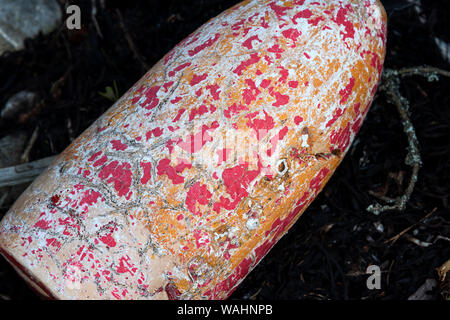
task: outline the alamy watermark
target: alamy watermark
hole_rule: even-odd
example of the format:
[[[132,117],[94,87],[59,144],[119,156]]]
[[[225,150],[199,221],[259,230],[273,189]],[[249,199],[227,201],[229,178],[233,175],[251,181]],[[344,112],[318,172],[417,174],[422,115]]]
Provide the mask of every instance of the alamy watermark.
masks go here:
[[[75,29],[80,30],[81,28],[81,10],[79,6],[75,5],[71,5],[66,8],[66,13],[68,16],[66,20],[66,26],[69,30],[73,30]]]
[[[368,289],[371,290],[377,289],[381,289],[381,271],[379,266],[375,265],[369,265],[367,268],[366,273],[371,275],[367,278],[366,283]]]

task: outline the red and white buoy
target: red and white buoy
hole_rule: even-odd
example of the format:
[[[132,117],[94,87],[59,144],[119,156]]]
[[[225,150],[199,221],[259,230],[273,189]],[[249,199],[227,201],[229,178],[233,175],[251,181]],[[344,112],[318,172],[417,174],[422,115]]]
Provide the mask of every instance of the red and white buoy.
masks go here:
[[[213,18],[176,46],[99,119],[67,148],[15,203],[0,223],[0,251],[30,284],[46,297],[68,299],[225,299],[287,231],[322,189],[346,153],[368,110],[379,81],[385,55],[386,15],[379,1],[334,0],[247,0]]]

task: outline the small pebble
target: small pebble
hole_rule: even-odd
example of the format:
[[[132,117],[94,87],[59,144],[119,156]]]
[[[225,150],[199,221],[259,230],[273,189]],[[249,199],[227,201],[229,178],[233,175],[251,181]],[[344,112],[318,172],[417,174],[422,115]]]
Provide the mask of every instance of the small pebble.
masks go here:
[[[10,98],[6,103],[0,114],[0,118],[7,120],[12,120],[17,119],[20,114],[30,111],[36,105],[37,101],[37,96],[35,93],[28,91],[21,91]]]
[[[385,232],[384,231],[384,227],[383,224],[378,221],[373,223],[375,224],[374,225],[377,231],[381,233]]]

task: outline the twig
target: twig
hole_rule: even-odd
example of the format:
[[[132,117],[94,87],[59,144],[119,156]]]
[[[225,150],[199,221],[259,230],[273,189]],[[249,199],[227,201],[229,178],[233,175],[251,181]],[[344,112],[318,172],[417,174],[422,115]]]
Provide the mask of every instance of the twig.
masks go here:
[[[385,241],[385,243],[389,242],[393,242],[390,244],[393,244],[402,236],[407,232],[418,224],[422,222],[432,215],[437,209],[438,208],[434,208],[434,209],[421,219],[420,220],[409,227],[405,229],[395,236]]]
[[[390,275],[392,270],[392,268],[395,262],[395,258],[391,263],[390,265],[386,279],[387,286],[389,286],[390,279]]]
[[[101,39],[102,37],[103,39],[103,35],[98,24],[96,17],[97,11],[96,0],[91,0],[91,18],[93,22],[97,32]]]
[[[256,293],[255,293],[249,297],[249,300],[256,300],[257,295],[261,292],[265,283],[264,281],[262,285],[259,289],[258,289]]]
[[[39,131],[39,126],[36,126],[35,130],[34,130],[30,139],[20,159],[21,163],[25,163],[29,161],[29,155],[34,144],[37,139]]]
[[[404,68],[397,70],[397,74],[402,77],[410,76],[415,75],[420,75],[426,77],[428,77],[430,81],[435,79],[429,77],[435,77],[438,75],[447,76],[445,77],[450,77],[450,71],[445,70],[429,66],[419,66],[421,67],[416,67]]]
[[[448,237],[443,236],[439,235],[434,239],[433,243],[437,242],[439,240],[444,240],[450,242],[450,238]]]
[[[426,242],[419,240],[418,239],[411,236],[409,234],[405,234],[404,237],[409,241],[419,246],[423,247],[427,247],[431,245],[433,244],[429,242]]]
[[[145,71],[146,71],[150,68],[148,64],[147,64],[139,53],[132,39],[125,26],[123,18],[119,9],[116,9],[116,11],[119,21],[121,27],[124,33],[124,35],[132,52],[133,52],[134,56],[141,64]]]
[[[21,164],[16,166],[4,168],[0,169],[0,187],[13,186],[32,181],[39,175],[52,163],[56,156],[53,156],[27,163]]]
[[[390,100],[396,107],[400,115],[405,133],[408,139],[408,152],[405,163],[412,167],[412,171],[409,183],[403,195],[396,198],[382,197],[377,197],[391,205],[383,205],[376,203],[368,206],[366,210],[377,215],[384,211],[393,210],[403,211],[411,196],[418,178],[418,173],[422,163],[419,148],[419,143],[412,123],[409,116],[409,101],[400,94],[400,77],[419,75],[427,77],[428,81],[434,81],[439,79],[438,75],[450,77],[450,71],[444,70],[429,66],[421,66],[419,67],[413,67],[396,70],[388,69],[383,73],[380,89],[386,92]],[[372,191],[371,195],[376,195]]]
[[[409,103],[407,99],[402,96],[399,90],[400,82],[397,71],[393,70],[386,70],[383,75],[382,82],[380,89],[386,92],[399,113],[401,118],[405,134],[407,135],[408,141],[408,153],[405,162],[408,165],[412,167],[412,174],[408,185],[403,195],[391,200],[386,199],[385,201],[393,204],[383,206],[377,203],[370,205],[366,210],[377,215],[384,211],[393,210],[397,210],[401,211],[405,209],[407,203],[414,189],[415,184],[417,181],[419,169],[422,164],[419,148],[419,143],[413,126],[408,113]]]

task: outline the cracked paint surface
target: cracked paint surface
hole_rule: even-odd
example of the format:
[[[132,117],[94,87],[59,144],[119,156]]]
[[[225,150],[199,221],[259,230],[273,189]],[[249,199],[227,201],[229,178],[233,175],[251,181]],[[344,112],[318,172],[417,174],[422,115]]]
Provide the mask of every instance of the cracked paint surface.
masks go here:
[[[69,299],[226,299],[244,278],[289,229],[325,185],[347,151],[367,112],[379,81],[385,54],[386,18],[384,10],[377,1],[248,0],[236,5],[208,22],[180,43],[161,60],[116,103],[62,153],[16,202],[0,224],[0,251],[38,291],[49,297]]]

